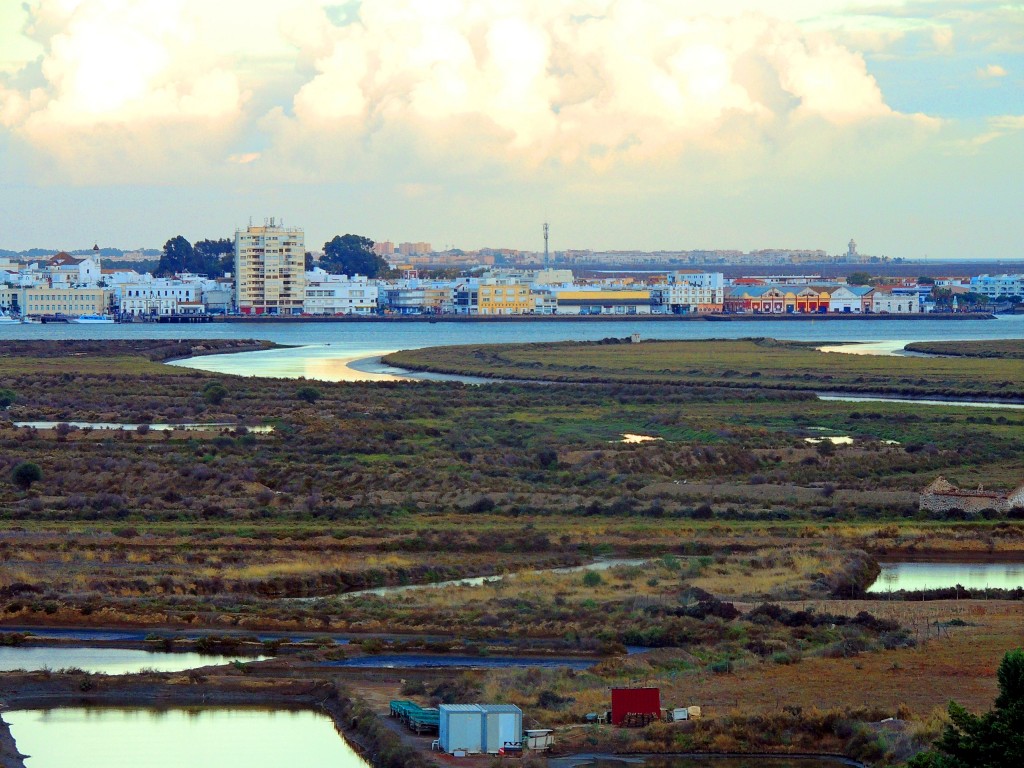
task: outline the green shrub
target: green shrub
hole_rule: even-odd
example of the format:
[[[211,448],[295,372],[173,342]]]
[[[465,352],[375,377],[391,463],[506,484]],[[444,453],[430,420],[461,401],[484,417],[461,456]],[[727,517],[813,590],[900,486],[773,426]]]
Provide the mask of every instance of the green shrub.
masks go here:
[[[308,386],[300,387],[296,392],[296,398],[313,405],[316,402],[322,397],[322,393],[316,388]]]
[[[43,476],[41,468],[37,464],[29,462],[23,462],[16,465],[11,472],[11,480],[14,485],[23,490],[28,490],[32,484],[41,480]]]

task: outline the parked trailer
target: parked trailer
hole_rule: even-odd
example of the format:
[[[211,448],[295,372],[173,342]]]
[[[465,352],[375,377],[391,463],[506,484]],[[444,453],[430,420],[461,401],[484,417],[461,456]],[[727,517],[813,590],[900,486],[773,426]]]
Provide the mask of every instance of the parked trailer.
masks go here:
[[[456,705],[442,705],[439,709],[439,732],[438,747],[446,753],[464,752],[468,754],[484,753],[495,754],[514,754],[523,750],[522,711],[513,705],[494,705],[460,704]]]
[[[462,752],[466,754],[476,754],[482,752],[483,712],[479,705],[471,704],[442,704],[439,708],[439,747],[446,753]]]
[[[413,702],[400,700],[392,700],[389,704],[391,716],[397,718],[412,731],[418,734],[435,733],[439,730],[439,711],[434,708],[423,708]]]
[[[483,714],[481,751],[490,754],[509,753],[522,750],[522,712],[518,707],[511,705],[480,705]]]

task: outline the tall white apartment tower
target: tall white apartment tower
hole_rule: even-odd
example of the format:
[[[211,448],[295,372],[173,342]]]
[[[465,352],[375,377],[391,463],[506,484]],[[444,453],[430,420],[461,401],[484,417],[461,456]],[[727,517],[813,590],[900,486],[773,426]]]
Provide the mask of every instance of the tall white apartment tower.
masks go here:
[[[305,258],[304,231],[299,228],[287,228],[270,218],[261,226],[248,226],[246,230],[235,230],[235,279],[237,308],[243,314],[289,315],[302,313],[305,294]]]

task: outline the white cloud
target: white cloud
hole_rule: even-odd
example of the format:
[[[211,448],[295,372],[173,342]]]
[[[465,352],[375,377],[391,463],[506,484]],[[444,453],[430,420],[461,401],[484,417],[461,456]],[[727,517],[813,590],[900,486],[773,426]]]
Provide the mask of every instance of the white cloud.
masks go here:
[[[987,79],[994,78],[1001,78],[1007,76],[1008,72],[1004,67],[996,64],[990,64],[990,65],[977,69],[977,74],[979,78]]]
[[[308,16],[294,42],[311,41],[302,53],[315,62],[316,74],[296,93],[291,110],[275,110],[262,125],[273,137],[273,151],[291,172],[303,167],[320,172],[374,173],[369,158],[412,153],[415,160],[453,172],[476,172],[502,164],[521,174],[578,167],[601,171],[624,164],[660,165],[692,152],[731,154],[770,145],[804,121],[840,135],[844,127],[868,121],[888,121],[898,130],[916,121],[892,112],[861,57],[824,32],[805,32],[795,24],[750,13],[728,18],[711,15],[685,17],[676,2],[615,3],[590,0],[552,4],[538,0],[430,3],[397,0],[363,5],[358,22],[335,28],[325,17]]]
[[[247,96],[229,62],[218,56],[214,30],[196,22],[200,6],[195,0],[38,0],[31,10],[29,33],[45,46],[40,70],[45,84],[25,92],[0,86],[0,122],[44,160],[55,161],[73,181],[130,180],[192,173],[189,163],[215,156],[230,139],[241,120]]]
[[[891,110],[861,56],[826,31],[808,31],[796,23],[749,12],[724,17],[704,1],[699,15],[686,15],[675,0],[624,3],[607,0],[377,0],[360,5],[354,19],[336,25],[318,1],[266,0],[255,15],[244,0],[38,0],[30,8],[29,34],[44,47],[41,88],[18,88],[0,79],[0,124],[48,165],[50,180],[168,183],[232,173],[256,161],[269,182],[392,177],[422,179],[558,178],[570,185],[590,176],[636,169],[669,174],[685,159],[709,174],[749,175],[800,141],[824,147],[849,143],[866,129],[884,145],[897,136],[913,142],[930,121]],[[289,71],[293,87],[283,99],[276,95],[288,77],[269,83],[269,71]]]

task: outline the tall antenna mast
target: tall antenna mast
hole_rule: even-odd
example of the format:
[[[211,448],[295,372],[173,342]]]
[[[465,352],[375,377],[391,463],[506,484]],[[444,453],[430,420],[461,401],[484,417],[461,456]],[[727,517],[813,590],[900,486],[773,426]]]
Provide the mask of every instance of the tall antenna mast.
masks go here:
[[[546,220],[543,224],[544,252],[544,262],[546,266],[549,262],[549,225]]]

